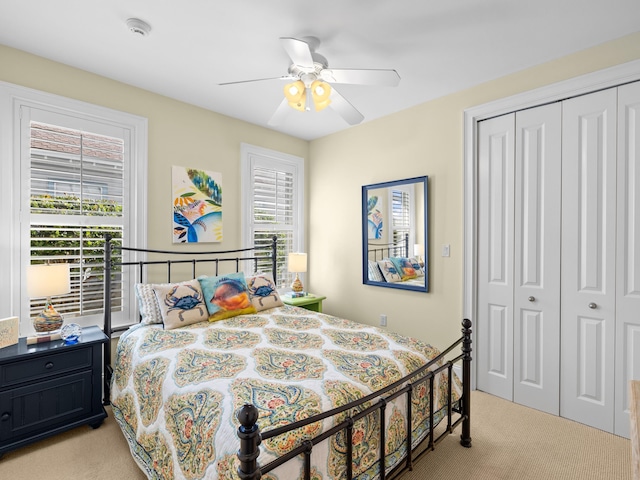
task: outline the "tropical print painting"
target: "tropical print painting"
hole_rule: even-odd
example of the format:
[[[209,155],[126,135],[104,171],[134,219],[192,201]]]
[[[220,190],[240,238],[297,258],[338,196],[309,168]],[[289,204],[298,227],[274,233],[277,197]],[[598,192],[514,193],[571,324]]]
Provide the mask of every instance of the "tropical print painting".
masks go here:
[[[379,196],[373,195],[368,197],[367,209],[368,209],[367,217],[368,223],[368,239],[381,239],[382,237],[383,217],[378,204],[379,202]]]
[[[190,168],[174,166],[172,170],[173,205],[173,243],[188,243],[221,242],[223,238],[222,209],[222,186],[221,173],[207,171]]]

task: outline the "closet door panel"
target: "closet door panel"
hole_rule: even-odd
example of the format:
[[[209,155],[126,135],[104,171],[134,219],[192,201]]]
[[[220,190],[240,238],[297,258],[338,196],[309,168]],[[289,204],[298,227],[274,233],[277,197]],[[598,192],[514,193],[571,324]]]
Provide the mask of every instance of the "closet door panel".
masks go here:
[[[562,214],[561,345],[561,416],[613,432],[614,414],[615,277],[616,225],[616,88],[563,101]]]
[[[555,415],[559,413],[560,262],[560,237],[561,219],[559,206],[561,202],[561,104],[556,103],[516,113],[515,178],[515,229],[514,322],[514,401]]]
[[[480,185],[478,203],[479,224],[478,233],[478,244],[479,258],[478,317],[476,327],[478,343],[477,368],[477,388],[509,400],[513,399],[513,227],[514,144],[513,140],[515,115],[511,114],[484,121],[479,126],[479,163],[478,168]]]
[[[640,380],[640,83],[634,83],[618,88],[618,150],[617,221],[616,304],[616,376],[615,399],[615,433],[629,438],[630,432],[629,403],[629,380]]]

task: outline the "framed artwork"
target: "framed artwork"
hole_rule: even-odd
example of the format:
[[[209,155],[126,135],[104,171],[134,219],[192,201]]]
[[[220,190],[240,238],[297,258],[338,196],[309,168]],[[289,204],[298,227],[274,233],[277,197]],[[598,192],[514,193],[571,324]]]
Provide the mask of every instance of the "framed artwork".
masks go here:
[[[173,227],[173,243],[190,243],[221,242],[223,238],[222,209],[222,177],[221,173],[176,166],[172,166]]]
[[[383,232],[383,216],[379,204],[379,197],[376,195],[369,195],[367,201],[367,209],[368,239],[381,239]]]

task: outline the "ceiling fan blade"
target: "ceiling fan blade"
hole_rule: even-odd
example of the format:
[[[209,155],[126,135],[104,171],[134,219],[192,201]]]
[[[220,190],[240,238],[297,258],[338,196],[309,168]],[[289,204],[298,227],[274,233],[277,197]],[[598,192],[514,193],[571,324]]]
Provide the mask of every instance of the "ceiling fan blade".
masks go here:
[[[274,77],[264,78],[247,80],[219,83],[218,85],[220,86],[238,84],[256,82],[264,81],[269,80],[291,80],[296,78],[290,75],[285,76]]]
[[[401,78],[396,71],[392,69],[329,69],[322,70],[320,77],[329,83],[348,84],[370,85],[379,86],[397,86]]]
[[[282,101],[268,122],[268,125],[276,127],[280,125],[282,121],[286,116],[290,108],[287,100],[285,97]]]
[[[303,67],[312,68],[314,67],[314,63],[309,44],[301,40],[289,37],[281,37],[280,40],[283,47],[294,64]]]
[[[336,90],[335,88],[332,88],[330,96],[331,104],[328,106],[332,108],[343,117],[345,121],[351,125],[359,124],[364,118],[364,116],[340,94]]]

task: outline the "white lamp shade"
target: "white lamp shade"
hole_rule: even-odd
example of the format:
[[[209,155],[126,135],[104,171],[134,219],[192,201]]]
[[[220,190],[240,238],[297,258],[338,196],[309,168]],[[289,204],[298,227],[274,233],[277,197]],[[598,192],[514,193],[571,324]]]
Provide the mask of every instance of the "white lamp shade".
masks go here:
[[[288,258],[288,268],[289,272],[307,272],[307,253],[289,253]]]
[[[70,265],[67,263],[58,263],[54,264],[45,264],[31,265],[27,267],[27,289],[29,297],[33,298],[42,297],[49,297],[55,295],[61,295],[70,292]]]
[[[415,244],[414,247],[414,255],[420,255],[420,257],[423,253],[423,248],[424,248],[422,244]]]

